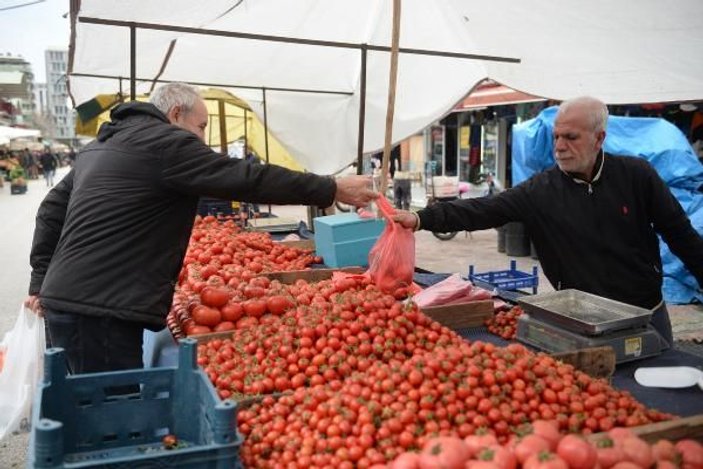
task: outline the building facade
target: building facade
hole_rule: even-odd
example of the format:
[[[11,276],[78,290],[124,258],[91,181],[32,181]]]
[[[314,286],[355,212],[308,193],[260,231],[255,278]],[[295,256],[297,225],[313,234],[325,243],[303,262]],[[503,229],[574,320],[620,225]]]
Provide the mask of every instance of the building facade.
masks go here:
[[[54,125],[55,134],[50,137],[67,143],[71,143],[75,136],[74,113],[68,104],[67,82],[66,82],[68,59],[68,49],[46,49],[45,54],[46,78],[46,91],[48,112],[44,114],[50,115]]]
[[[35,111],[34,90],[34,75],[32,71],[31,64],[19,56],[8,55],[0,55],[0,100],[10,104],[13,110],[11,115],[8,118],[10,125],[24,126],[31,127],[33,123],[33,116]]]

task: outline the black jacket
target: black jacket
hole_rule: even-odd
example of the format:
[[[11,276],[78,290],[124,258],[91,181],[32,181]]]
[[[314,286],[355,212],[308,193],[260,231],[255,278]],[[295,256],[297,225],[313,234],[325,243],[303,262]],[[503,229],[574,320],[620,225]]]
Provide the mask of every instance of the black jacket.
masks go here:
[[[174,287],[188,243],[199,196],[277,204],[308,204],[328,207],[334,200],[336,185],[333,179],[289,170],[273,165],[253,165],[215,153],[192,133],[169,124],[165,116],[151,104],[132,102],[120,106],[111,111],[112,122],[102,125],[96,139],[80,153],[72,170],[46,197],[38,211],[30,261],[33,269],[29,292],[40,295],[43,306],[52,310],[99,316],[106,315],[142,323],[152,328],[161,328],[171,303]]]
[[[637,158],[605,155],[599,175],[591,184],[576,180],[555,167],[539,174],[513,188],[492,197],[462,200],[435,205],[418,213],[422,229],[434,231],[475,230],[501,226],[507,222],[518,221],[525,223],[538,255],[545,274],[555,289],[573,288],[645,308],[653,308],[661,302],[662,268],[657,232],[666,241],[672,252],[680,258],[703,287],[703,239],[695,230],[680,205],[654,170],[646,161]]]

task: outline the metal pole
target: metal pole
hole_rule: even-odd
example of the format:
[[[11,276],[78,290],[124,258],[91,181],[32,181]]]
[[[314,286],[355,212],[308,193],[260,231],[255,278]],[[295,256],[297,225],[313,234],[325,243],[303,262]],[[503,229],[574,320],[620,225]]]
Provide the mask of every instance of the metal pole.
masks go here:
[[[225,111],[225,103],[223,99],[218,99],[218,106],[220,138],[220,144],[221,154],[228,155],[227,133],[227,129]]]
[[[358,140],[357,161],[357,174],[359,175],[363,174],[363,154],[365,131],[365,112],[366,90],[367,57],[367,44],[362,44],[361,53],[360,91],[359,118]]]
[[[391,58],[389,79],[388,100],[386,118],[385,136],[382,165],[382,172],[380,188],[380,193],[385,195],[388,182],[389,163],[392,138],[393,119],[397,79],[399,38],[400,30],[401,4],[401,0],[393,0],[393,22],[392,35]]]
[[[245,159],[247,155],[248,143],[248,126],[247,113],[247,109],[243,109],[244,113],[244,159]]]
[[[136,98],[136,27],[133,23],[130,27],[130,98],[133,102]]]
[[[267,111],[266,92],[266,88],[264,87],[262,88],[263,100],[263,106],[264,122],[265,134],[264,138],[265,142],[265,153],[266,163],[269,164],[269,147],[268,130]],[[269,216],[271,213],[271,204],[268,204],[268,210]]]

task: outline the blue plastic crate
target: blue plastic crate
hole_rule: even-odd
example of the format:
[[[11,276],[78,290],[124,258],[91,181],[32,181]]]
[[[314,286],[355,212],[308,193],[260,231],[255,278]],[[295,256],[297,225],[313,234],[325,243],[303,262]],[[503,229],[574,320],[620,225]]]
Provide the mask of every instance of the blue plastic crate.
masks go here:
[[[29,468],[144,468],[148,467],[211,468],[241,468],[238,450],[244,440],[237,430],[236,418],[237,406],[233,401],[221,401],[206,375],[196,364],[196,340],[186,338],[180,342],[178,367],[135,370],[67,376],[63,349],[55,348],[46,351],[44,381],[40,384],[34,401],[28,463]],[[169,450],[163,447],[161,440],[167,434],[174,434],[180,443],[178,448]],[[116,386],[138,388],[140,392],[118,395],[111,394]]]
[[[369,252],[385,227],[385,223],[381,220],[373,219],[363,219],[354,213],[349,213],[314,218],[316,253],[323,258],[325,265],[332,267],[361,266],[367,266]]]
[[[474,273],[474,265],[469,265],[469,280],[480,286],[484,283],[500,290],[505,290],[532,289],[533,294],[536,294],[539,281],[538,268],[534,265],[532,274],[517,270],[515,260],[510,260],[510,270],[495,271],[491,271],[483,273]]]

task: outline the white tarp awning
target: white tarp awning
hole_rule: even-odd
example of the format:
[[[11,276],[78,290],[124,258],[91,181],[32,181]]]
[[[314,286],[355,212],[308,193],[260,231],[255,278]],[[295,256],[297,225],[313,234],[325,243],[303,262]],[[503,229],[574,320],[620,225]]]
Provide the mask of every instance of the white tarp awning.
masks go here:
[[[0,126],[0,138],[6,139],[8,141],[16,138],[31,137],[36,137],[40,136],[41,132],[39,130],[4,126]]]
[[[703,99],[703,33],[699,0],[620,0],[559,0],[492,0],[402,0],[400,47],[521,59],[518,64],[404,53],[400,55],[393,137],[396,142],[420,130],[452,109],[478,82],[488,77],[512,88],[535,96],[562,99],[589,93],[613,104],[696,100]],[[158,76],[173,39],[177,42],[159,78],[163,80],[266,88],[269,129],[308,170],[329,174],[355,159],[357,148],[362,53],[357,49],[295,44],[160,30],[136,29],[136,76],[151,80]],[[222,31],[371,45],[389,46],[392,20],[391,0],[212,0],[202,3],[185,0],[124,0],[120,2],[82,0],[78,17],[138,22]],[[121,88],[128,91],[130,71],[129,28],[77,21],[72,73],[124,77]],[[390,53],[369,50],[367,68],[365,152],[383,147]],[[118,80],[71,75],[69,87],[77,105],[99,94],[119,91]],[[262,118],[262,90],[236,87],[224,88],[248,102],[254,111]],[[271,90],[276,87],[336,91],[350,94],[318,94]],[[137,94],[149,91],[150,82],[138,82]]]

